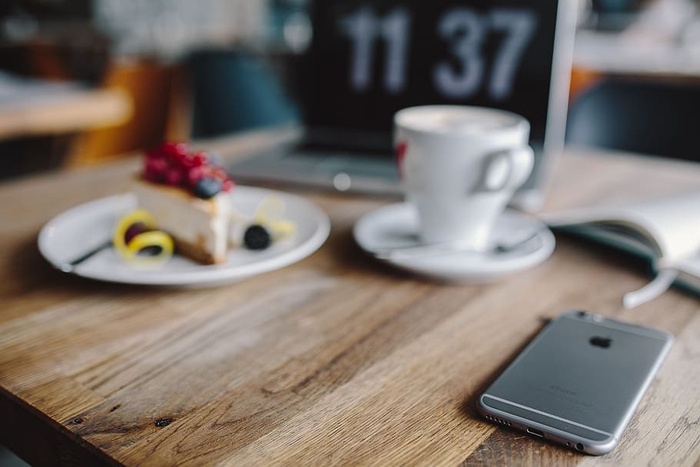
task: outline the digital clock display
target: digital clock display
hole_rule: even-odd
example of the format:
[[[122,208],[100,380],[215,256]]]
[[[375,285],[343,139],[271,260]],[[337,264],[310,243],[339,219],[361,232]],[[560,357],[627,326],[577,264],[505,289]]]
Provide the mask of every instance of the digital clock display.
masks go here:
[[[312,9],[314,36],[308,59],[312,61],[313,74],[305,77],[305,117],[309,125],[383,130],[390,129],[393,115],[400,108],[425,104],[464,104],[499,108],[522,114],[532,123],[531,139],[543,140],[548,112],[558,9],[558,0],[425,1],[376,0],[372,1],[342,0],[317,0]]]

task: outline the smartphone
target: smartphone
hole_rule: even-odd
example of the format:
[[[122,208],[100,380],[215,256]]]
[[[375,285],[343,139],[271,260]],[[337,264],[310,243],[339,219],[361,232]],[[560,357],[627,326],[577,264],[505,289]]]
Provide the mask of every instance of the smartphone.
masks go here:
[[[566,311],[548,324],[479,398],[478,409],[487,419],[528,433],[536,437],[562,444],[578,451],[596,455],[606,454],[616,446],[635,409],[673,343],[673,336],[667,332],[617,321],[587,311]]]

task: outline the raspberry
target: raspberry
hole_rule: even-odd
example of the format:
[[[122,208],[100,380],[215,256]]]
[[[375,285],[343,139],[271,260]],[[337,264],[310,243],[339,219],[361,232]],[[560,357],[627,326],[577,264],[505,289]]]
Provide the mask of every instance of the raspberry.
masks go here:
[[[145,179],[155,183],[164,183],[171,186],[178,186],[187,187],[193,190],[202,179],[210,179],[216,182],[216,189],[211,181],[205,182],[207,188],[202,190],[198,196],[209,196],[212,191],[218,192],[223,191],[229,192],[234,188],[235,184],[228,176],[227,172],[220,166],[212,163],[216,155],[207,153],[203,151],[191,152],[187,143],[181,142],[165,142],[158,147],[146,152],[143,174]]]
[[[217,167],[217,172],[222,179],[228,179],[229,177],[227,172],[222,168],[221,167]]]
[[[163,158],[159,157],[152,156],[146,158],[145,162],[144,173],[144,178],[150,181],[155,182],[161,182],[164,178],[166,170],[168,166],[167,162]]]
[[[166,168],[168,164],[167,164],[166,160],[161,157],[151,156],[145,159],[145,164],[146,168],[152,168],[153,170],[162,171]]]
[[[170,166],[165,172],[165,181],[168,185],[173,186],[177,186],[181,185],[184,180],[184,172],[181,168],[174,166]]]
[[[183,142],[165,142],[158,147],[156,151],[161,154],[177,158],[177,156],[186,156],[189,149],[187,143]]]
[[[188,185],[192,187],[196,185],[199,180],[204,178],[208,175],[206,170],[204,166],[200,167],[196,167],[189,169],[186,175],[187,177],[187,181]]]
[[[231,191],[234,188],[235,184],[232,180],[227,178],[227,179],[223,181],[222,186],[222,191],[227,192],[227,193]]]
[[[223,168],[216,166],[210,166],[211,168],[211,176],[223,182],[223,181],[228,179],[228,176],[226,172]]]
[[[201,152],[199,152],[192,155],[189,159],[189,160],[193,167],[197,167],[205,165],[208,163],[208,159],[205,153]]]

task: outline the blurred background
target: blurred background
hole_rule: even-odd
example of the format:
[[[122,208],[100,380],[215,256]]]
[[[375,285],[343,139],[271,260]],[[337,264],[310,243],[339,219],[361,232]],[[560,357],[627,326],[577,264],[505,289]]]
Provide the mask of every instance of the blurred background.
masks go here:
[[[0,179],[44,170],[98,163],[128,153],[153,146],[164,139],[212,138],[257,128],[298,122],[296,67],[313,33],[307,13],[310,0],[46,0],[4,0],[0,6],[0,156],[3,160]],[[577,0],[579,13],[571,88],[567,142],[573,145],[601,147],[700,161],[693,137],[700,115],[700,0]],[[41,114],[33,111],[33,104],[50,106]]]
[[[311,33],[305,0],[89,0],[8,0],[0,3],[0,153],[3,160],[0,178],[49,169],[101,162],[127,152],[151,147],[166,138],[175,139],[201,138],[296,121],[298,116],[293,100],[294,84],[291,79],[296,59],[307,46]],[[232,92],[219,92],[229,100],[244,99],[241,103],[217,101],[211,97],[225,85]],[[22,122],[2,118],[3,108],[19,116]],[[42,116],[32,110],[47,101],[50,109]],[[218,124],[225,119],[231,120],[225,128]],[[207,117],[220,112],[216,119]]]

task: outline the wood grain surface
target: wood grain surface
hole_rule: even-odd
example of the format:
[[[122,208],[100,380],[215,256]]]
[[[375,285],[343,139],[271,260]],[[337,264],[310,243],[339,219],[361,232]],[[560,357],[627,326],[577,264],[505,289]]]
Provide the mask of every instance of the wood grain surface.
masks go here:
[[[0,440],[33,464],[42,465],[582,465],[697,465],[700,455],[700,301],[674,290],[630,312],[621,308],[622,294],[643,285],[648,278],[644,264],[611,250],[560,235],[554,255],[541,266],[489,285],[438,284],[388,267],[365,256],[352,239],[351,227],[363,214],[394,200],[296,191],[322,207],[332,219],[332,236],[318,252],[292,266],[217,288],[176,289],[139,287],[90,281],[54,271],[37,251],[36,236],[44,223],[67,208],[95,198],[120,192],[138,161],[130,158],[108,165],[29,178],[0,184]],[[475,411],[475,398],[553,316],[568,308],[589,309],[613,317],[669,330],[678,340],[616,449],[603,457],[585,456],[496,426],[480,418]],[[700,169],[690,164],[569,150],[556,164],[545,211],[609,199],[623,200],[700,188]],[[232,158],[276,138],[277,133],[201,143]]]

